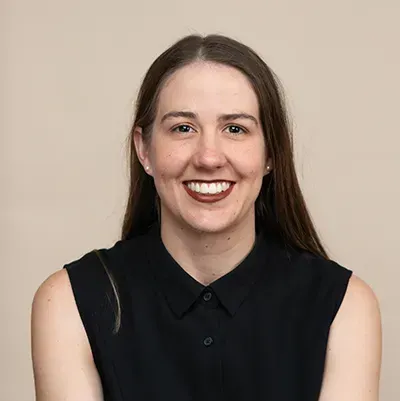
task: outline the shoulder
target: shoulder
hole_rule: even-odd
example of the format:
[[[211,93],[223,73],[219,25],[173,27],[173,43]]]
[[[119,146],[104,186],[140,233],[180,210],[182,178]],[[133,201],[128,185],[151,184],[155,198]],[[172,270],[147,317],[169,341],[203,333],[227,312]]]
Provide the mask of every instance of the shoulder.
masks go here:
[[[327,348],[326,365],[321,396],[321,401],[336,399],[351,399],[357,401],[373,401],[378,400],[382,351],[382,334],[381,317],[379,303],[376,295],[372,288],[361,278],[353,274],[349,281],[348,287],[342,304],[331,326]]]
[[[282,267],[288,278],[300,283],[311,285],[328,291],[338,286],[347,287],[349,280],[353,273],[351,269],[340,264],[333,260],[327,259],[308,251],[290,248],[284,249],[281,247],[279,251],[280,255],[278,262]]]
[[[76,399],[83,396],[86,400],[97,400],[102,399],[102,393],[100,381],[94,362],[91,348],[76,306],[66,269],[62,269],[52,274],[44,280],[34,294],[31,312],[31,350],[36,396],[42,399],[57,399],[61,398]]]
[[[371,286],[358,276],[353,274],[349,281],[347,290],[341,307],[333,323],[333,327],[350,324],[354,324],[353,320],[356,319],[357,326],[361,328],[360,323],[365,323],[371,326],[375,326],[380,323],[380,308],[377,296]]]
[[[67,263],[62,267],[67,273],[71,289],[77,306],[87,330],[91,330],[92,325],[90,323],[94,317],[109,321],[109,316],[112,311],[110,304],[118,303],[120,296],[129,296],[133,288],[140,287],[147,272],[145,244],[148,238],[144,236],[128,240],[119,240],[110,247],[94,249]]]
[[[277,276],[283,281],[281,286],[284,292],[288,294],[298,308],[304,307],[306,313],[313,317],[314,322],[328,331],[340,307],[346,292],[351,277],[353,273],[351,269],[343,266],[332,260],[327,259],[303,250],[294,250],[290,248],[281,248],[280,255],[277,260],[276,266]]]
[[[71,309],[73,299],[72,294],[71,287],[67,272],[63,269],[57,271],[46,278],[40,285],[36,291],[33,298],[32,305],[34,311],[39,312],[43,309],[50,311],[55,308],[57,309],[62,308],[63,311]]]
[[[98,267],[100,262],[104,263],[109,262],[111,263],[107,267],[113,271],[117,268],[122,268],[124,264],[129,264],[131,269],[133,266],[132,261],[136,260],[138,261],[144,258],[144,250],[149,240],[147,235],[142,235],[129,240],[119,240],[109,247],[97,248],[93,249],[82,254],[78,257],[69,261],[64,266],[69,272],[81,269],[91,270],[94,266]]]
[[[32,355],[34,361],[35,371],[38,372],[50,363],[51,355],[55,358],[60,358],[60,360],[67,356],[67,350],[77,355],[79,349],[79,358],[89,360],[91,356],[91,351],[85,333],[75,302],[67,272],[63,269],[52,274],[43,281],[35,292],[32,302],[31,315]]]
[[[323,257],[313,254],[307,251],[299,251],[290,255],[290,270],[296,274],[303,276],[315,285],[319,285],[321,290],[325,289],[327,291],[333,290],[334,288],[341,287],[345,291],[353,272],[351,269],[340,264],[333,260],[323,258]]]
[[[309,270],[310,274],[316,283],[319,283],[321,292],[324,292],[327,296],[336,294],[337,298],[336,310],[332,324],[338,324],[337,322],[346,318],[365,315],[367,318],[376,320],[379,315],[379,303],[376,295],[370,285],[352,271],[349,267],[345,267],[334,261],[308,255],[304,257],[308,263],[303,263],[305,270]]]
[[[89,297],[95,298],[96,294],[100,294],[109,289],[110,280],[117,282],[123,285],[127,275],[132,276],[142,266],[143,254],[143,239],[139,238],[135,238],[131,240],[119,240],[108,247],[96,248],[82,253],[78,256],[67,261],[62,268],[66,271],[74,294],[79,295],[86,299]],[[90,287],[90,293],[87,291]]]
[[[350,277],[352,273],[352,270],[340,264],[334,260],[324,258],[307,251],[299,251],[291,253],[294,255],[294,263],[298,268],[299,266],[311,274],[315,276],[325,277],[330,278],[334,278],[343,275]]]
[[[31,311],[31,321],[33,330],[42,326],[63,328],[61,333],[76,335],[85,335],[80,314],[84,312],[82,308],[82,297],[86,300],[92,297],[95,298],[97,292],[103,291],[104,287],[103,283],[107,283],[103,280],[104,276],[108,280],[105,270],[102,267],[100,258],[105,264],[109,271],[113,270],[115,274],[115,263],[109,263],[109,259],[123,258],[123,254],[127,252],[127,241],[118,241],[112,246],[108,248],[95,249],[84,253],[77,257],[67,262],[62,268],[51,274],[39,285],[33,297]]]
[[[77,310],[68,274],[65,269],[61,269],[47,277],[39,286],[34,295],[32,302],[32,311],[31,318],[33,331],[37,328],[47,327],[60,328],[66,335],[69,331],[72,333],[78,333],[77,328],[81,330],[80,323],[80,319]]]

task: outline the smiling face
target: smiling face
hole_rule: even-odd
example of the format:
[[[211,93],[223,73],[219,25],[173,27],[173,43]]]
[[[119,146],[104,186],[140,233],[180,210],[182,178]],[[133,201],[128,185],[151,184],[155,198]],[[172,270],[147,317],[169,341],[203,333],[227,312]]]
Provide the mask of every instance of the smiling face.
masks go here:
[[[147,173],[153,176],[155,185],[161,202],[161,224],[190,228],[203,232],[224,232],[240,227],[254,229],[255,209],[255,201],[261,188],[263,176],[268,173],[264,138],[259,117],[259,109],[257,97],[245,75],[232,67],[208,62],[196,62],[180,69],[167,80],[160,92],[156,115],[149,143],[144,143],[139,129],[135,131],[135,143],[138,156]]]

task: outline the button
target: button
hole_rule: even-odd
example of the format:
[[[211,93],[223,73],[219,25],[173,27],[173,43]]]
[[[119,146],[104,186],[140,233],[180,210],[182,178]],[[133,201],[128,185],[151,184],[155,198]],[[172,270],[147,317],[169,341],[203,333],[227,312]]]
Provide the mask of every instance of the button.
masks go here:
[[[213,339],[210,337],[206,337],[203,342],[205,346],[209,346],[213,343]]]
[[[209,301],[212,297],[212,293],[210,292],[206,292],[203,296],[203,298],[205,301]]]

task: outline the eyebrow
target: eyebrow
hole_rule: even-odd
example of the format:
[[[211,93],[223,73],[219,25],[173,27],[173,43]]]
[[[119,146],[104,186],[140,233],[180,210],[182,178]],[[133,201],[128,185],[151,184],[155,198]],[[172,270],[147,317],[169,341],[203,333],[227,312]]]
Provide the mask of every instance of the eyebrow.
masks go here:
[[[235,120],[242,119],[247,119],[253,121],[258,127],[258,121],[253,115],[246,113],[241,112],[237,113],[223,114],[218,116],[218,121],[222,121],[222,122]],[[193,112],[187,111],[171,111],[162,116],[161,123],[168,119],[173,118],[177,118],[181,117],[188,118],[194,120],[198,120],[198,114]]]

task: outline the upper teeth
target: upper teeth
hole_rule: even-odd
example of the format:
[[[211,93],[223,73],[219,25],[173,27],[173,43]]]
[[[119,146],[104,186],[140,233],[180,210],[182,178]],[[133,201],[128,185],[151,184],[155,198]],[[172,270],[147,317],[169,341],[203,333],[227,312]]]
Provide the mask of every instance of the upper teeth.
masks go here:
[[[187,185],[192,191],[203,194],[216,194],[225,191],[230,187],[231,183],[226,182],[206,183],[192,182],[187,183]]]

